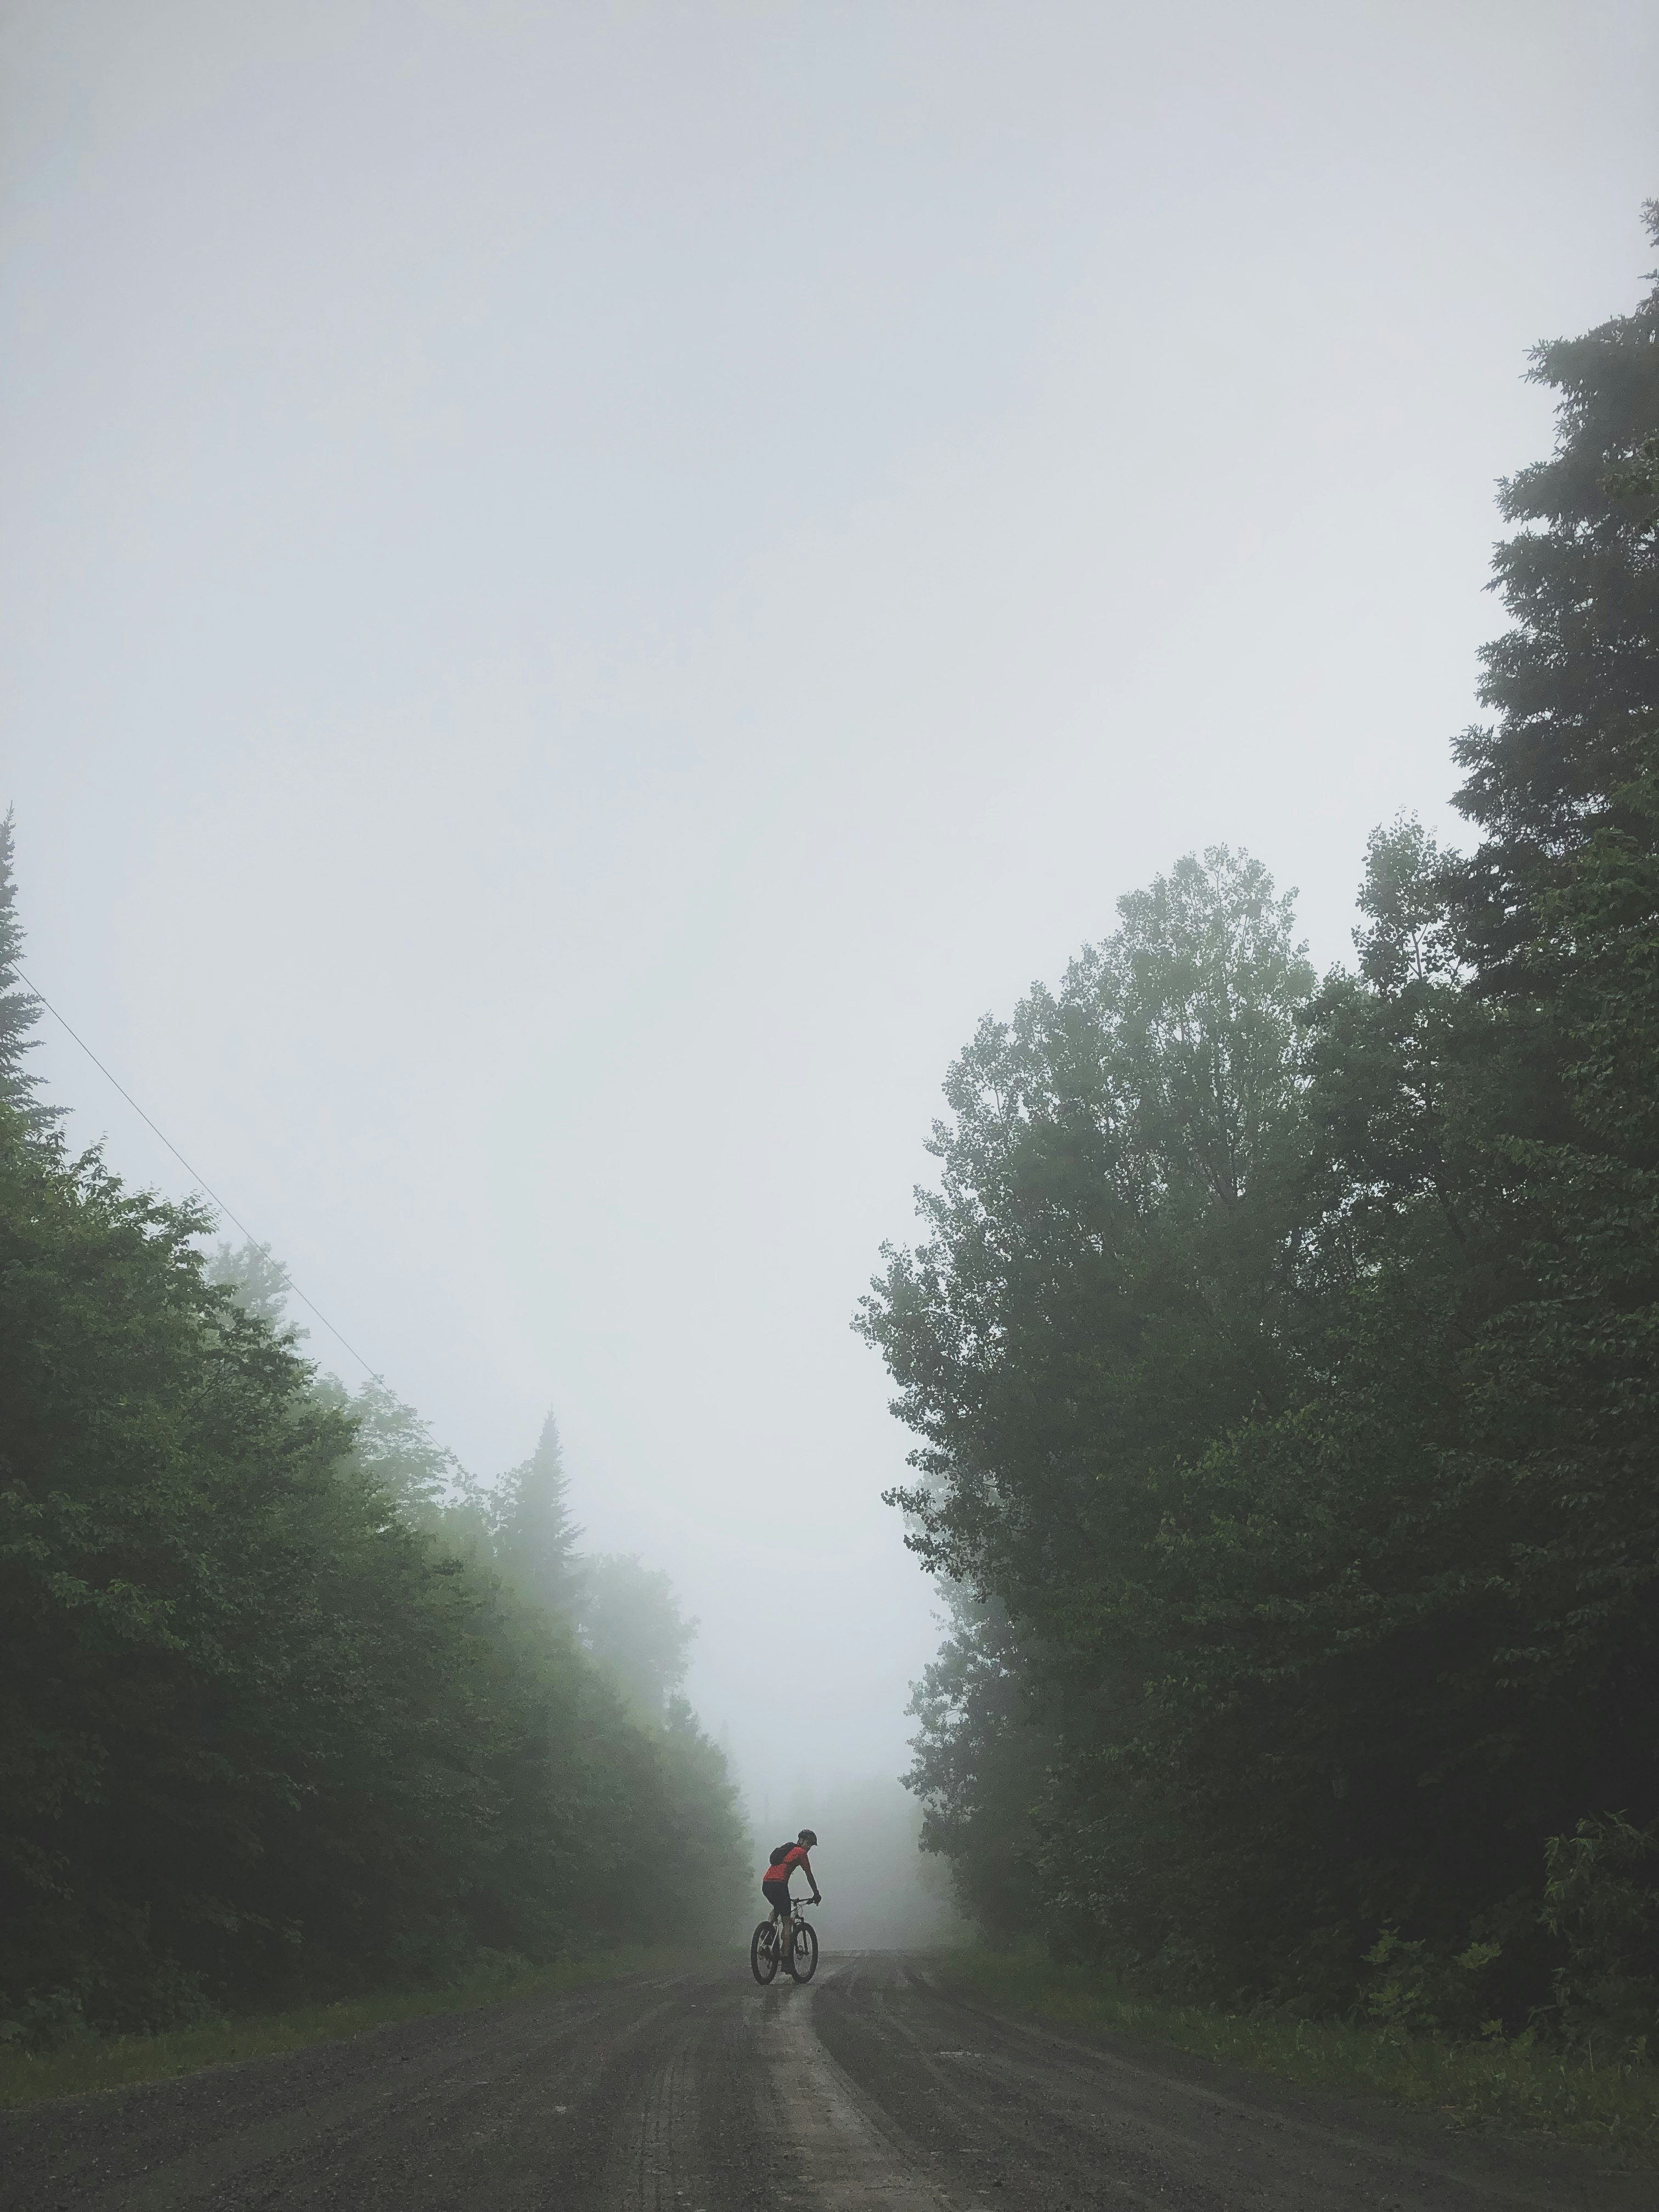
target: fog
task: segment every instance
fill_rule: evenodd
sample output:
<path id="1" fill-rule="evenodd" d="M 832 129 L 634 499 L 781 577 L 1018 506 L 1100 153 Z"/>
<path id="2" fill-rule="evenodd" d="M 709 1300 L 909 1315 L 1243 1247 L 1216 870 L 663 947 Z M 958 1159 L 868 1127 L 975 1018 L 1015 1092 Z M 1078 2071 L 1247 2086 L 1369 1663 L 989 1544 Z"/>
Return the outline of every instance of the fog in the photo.
<path id="1" fill-rule="evenodd" d="M 1471 717 L 1496 477 L 1544 449 L 1549 406 L 1522 378 L 1532 342 L 1598 320 L 1646 266 L 1637 205 L 1654 188 L 1656 13 L 1643 4 L 951 5 L 82 4 L 5 9 L 1 804 L 15 803 L 30 977 L 333 1324 L 481 1479 L 525 1459 L 554 1408 L 586 1545 L 666 1569 L 699 1629 L 688 1690 L 731 1750 L 757 1827 L 820 1829 L 826 1940 L 896 1941 L 895 1884 L 910 1854 L 904 1702 L 935 1641 L 932 1598 L 880 1494 L 904 1472 L 882 1372 L 847 1323 L 884 1237 L 905 1237 L 944 1068 L 976 1022 L 1111 925 L 1113 901 L 1194 847 L 1242 842 L 1294 885 L 1316 959 L 1343 957 L 1364 835 L 1404 805 L 1443 821 L 1447 737 Z M 56 1025 L 45 1024 L 40 1072 L 120 1172 L 181 1194 L 191 1178 Z M 948 1907 L 913 1869 L 903 1932 L 948 1929 Z M 355 1385 L 362 1370 L 315 1316 L 315 1356 Z"/>

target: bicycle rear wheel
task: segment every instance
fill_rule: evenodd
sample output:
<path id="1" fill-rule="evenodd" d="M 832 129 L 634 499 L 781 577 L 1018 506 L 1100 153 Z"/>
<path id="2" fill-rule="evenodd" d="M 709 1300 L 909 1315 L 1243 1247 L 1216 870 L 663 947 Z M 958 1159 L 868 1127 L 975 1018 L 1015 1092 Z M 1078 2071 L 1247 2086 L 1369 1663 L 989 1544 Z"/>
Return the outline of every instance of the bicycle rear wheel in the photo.
<path id="1" fill-rule="evenodd" d="M 815 1929 L 811 1923 L 802 1921 L 795 1924 L 788 1965 L 790 1973 L 798 1983 L 804 1984 L 812 1980 L 818 1960 L 818 1944 Z"/>
<path id="2" fill-rule="evenodd" d="M 750 1960 L 754 1979 L 763 1986 L 770 1983 L 775 1978 L 780 1961 L 781 1946 L 775 1937 L 771 1922 L 765 1920 L 757 1924 L 751 1937 Z"/>

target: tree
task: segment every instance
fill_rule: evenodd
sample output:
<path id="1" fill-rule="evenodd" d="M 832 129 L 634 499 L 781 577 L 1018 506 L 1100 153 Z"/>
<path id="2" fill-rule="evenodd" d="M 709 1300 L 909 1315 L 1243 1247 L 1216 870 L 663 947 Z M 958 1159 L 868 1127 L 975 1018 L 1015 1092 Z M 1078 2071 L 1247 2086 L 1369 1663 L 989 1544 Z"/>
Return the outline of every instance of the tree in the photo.
<path id="1" fill-rule="evenodd" d="M 1012 1619 L 1080 1655 L 1113 1610 L 1162 1516 L 1166 1478 L 1230 1420 L 1281 1401 L 1294 1324 L 1292 1194 L 1304 1136 L 1295 1011 L 1312 988 L 1290 908 L 1258 862 L 1218 848 L 1120 902 L 1121 928 L 1073 963 L 1057 995 L 1038 986 L 1005 1025 L 987 1019 L 945 1082 L 954 1120 L 934 1128 L 942 1189 L 917 1195 L 929 1238 L 915 1253 L 890 1253 L 859 1324 L 900 1384 L 896 1410 L 924 1439 L 912 1462 L 921 1480 L 896 1497 L 914 1519 L 908 1541 L 936 1571 L 1006 1604 Z M 1092 1660 L 1081 1666 L 1079 1694 L 1094 1695 L 1099 1680 Z"/>
<path id="2" fill-rule="evenodd" d="M 1560 393 L 1555 453 L 1504 482 L 1499 498 L 1504 519 L 1522 526 L 1497 549 L 1494 579 L 1514 626 L 1484 650 L 1480 698 L 1498 719 L 1466 732 L 1453 750 L 1467 777 L 1454 802 L 1482 833 L 1475 854 L 1453 876 L 1454 904 L 1486 987 L 1525 988 L 1525 948 L 1540 923 L 1541 897 L 1560 879 L 1563 863 L 1601 829 L 1619 829 L 1626 819 L 1619 794 L 1632 783 L 1659 700 L 1659 495 L 1651 479 L 1653 441 L 1659 434 L 1659 289 L 1629 314 L 1613 318 L 1579 338 L 1554 340 L 1534 349 L 1532 378 Z M 1659 246 L 1659 200 L 1644 208 L 1650 235 Z"/>
<path id="3" fill-rule="evenodd" d="M 14 817 L 10 810 L 0 822 L 0 1103 L 19 1118 L 24 1128 L 47 1129 L 58 1121 L 59 1110 L 40 1104 L 37 1096 L 40 1079 L 26 1070 L 24 1056 L 36 1043 L 30 1033 L 39 1018 L 39 1002 L 20 981 L 25 935 L 16 911 L 14 867 Z"/>
<path id="4" fill-rule="evenodd" d="M 491 1519 L 499 1568 L 520 1590 L 553 1609 L 569 1613 L 577 1607 L 582 1578 L 574 1550 L 582 1531 L 575 1525 L 569 1508 L 568 1481 L 556 1419 L 550 1411 L 545 1418 L 533 1455 L 501 1478 L 491 1502 Z"/>
<path id="5" fill-rule="evenodd" d="M 378 1376 L 370 1376 L 350 1395 L 331 1377 L 316 1389 L 319 1400 L 349 1412 L 354 1425 L 356 1458 L 371 1480 L 394 1503 L 400 1515 L 411 1525 L 435 1530 L 451 1495 L 469 1493 L 470 1480 L 453 1453 L 434 1442 L 428 1423 Z"/>
<path id="6" fill-rule="evenodd" d="M 269 1244 L 248 1239 L 238 1247 L 222 1240 L 205 1263 L 204 1274 L 209 1283 L 228 1290 L 240 1307 L 277 1331 L 287 1329 L 286 1303 L 291 1285 L 287 1267 L 276 1259 Z M 293 1337 L 301 1339 L 307 1333 L 294 1329 Z"/>

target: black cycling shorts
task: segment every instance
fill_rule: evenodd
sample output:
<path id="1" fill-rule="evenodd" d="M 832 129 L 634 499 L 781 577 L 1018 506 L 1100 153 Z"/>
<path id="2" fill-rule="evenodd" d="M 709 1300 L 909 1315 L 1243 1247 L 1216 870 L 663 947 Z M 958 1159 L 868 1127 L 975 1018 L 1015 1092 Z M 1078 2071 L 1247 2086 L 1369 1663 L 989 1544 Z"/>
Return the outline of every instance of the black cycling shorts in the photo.
<path id="1" fill-rule="evenodd" d="M 763 1898 L 768 1906 L 776 1911 L 784 1917 L 788 1917 L 792 1910 L 787 1881 L 779 1882 L 763 1880 L 762 1886 Z"/>

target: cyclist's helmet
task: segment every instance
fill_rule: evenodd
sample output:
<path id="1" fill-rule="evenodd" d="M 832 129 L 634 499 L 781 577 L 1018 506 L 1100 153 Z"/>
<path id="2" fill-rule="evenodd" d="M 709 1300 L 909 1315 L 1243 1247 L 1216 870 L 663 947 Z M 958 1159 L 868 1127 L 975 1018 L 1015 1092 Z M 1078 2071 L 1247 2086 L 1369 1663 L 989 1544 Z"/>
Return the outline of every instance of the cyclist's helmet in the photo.
<path id="1" fill-rule="evenodd" d="M 817 1847 L 818 1841 L 816 1832 L 809 1828 L 805 1828 L 799 1832 L 798 1842 L 810 1849 Z"/>

